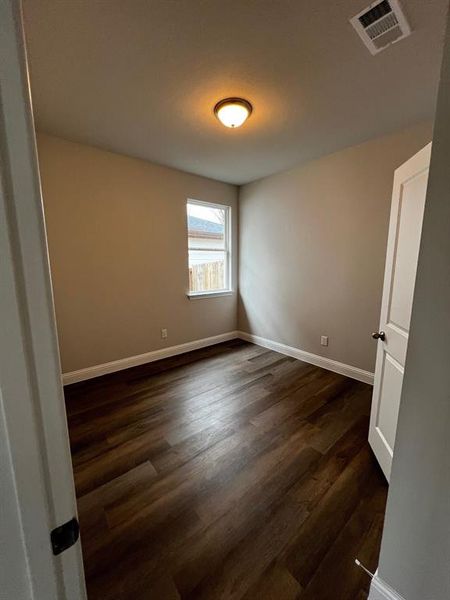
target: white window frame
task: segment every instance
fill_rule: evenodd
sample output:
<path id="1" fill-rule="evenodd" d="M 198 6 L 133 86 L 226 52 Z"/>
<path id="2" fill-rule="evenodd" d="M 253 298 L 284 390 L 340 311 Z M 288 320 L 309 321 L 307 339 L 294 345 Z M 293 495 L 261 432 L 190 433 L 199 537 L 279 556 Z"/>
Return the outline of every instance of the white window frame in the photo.
<path id="1" fill-rule="evenodd" d="M 189 229 L 187 208 L 189 204 L 193 204 L 214 209 L 219 209 L 225 211 L 224 232 L 224 248 L 220 250 L 212 250 L 219 252 L 224 252 L 225 256 L 225 266 L 224 270 L 226 287 L 220 290 L 193 292 L 189 289 L 187 295 L 189 299 L 204 298 L 212 298 L 220 296 L 229 296 L 233 294 L 232 283 L 232 229 L 231 225 L 232 213 L 232 207 L 228 205 L 209 202 L 188 198 L 186 199 L 186 217 L 188 262 L 189 264 L 189 250 L 196 250 L 204 251 L 206 248 L 189 248 Z"/>

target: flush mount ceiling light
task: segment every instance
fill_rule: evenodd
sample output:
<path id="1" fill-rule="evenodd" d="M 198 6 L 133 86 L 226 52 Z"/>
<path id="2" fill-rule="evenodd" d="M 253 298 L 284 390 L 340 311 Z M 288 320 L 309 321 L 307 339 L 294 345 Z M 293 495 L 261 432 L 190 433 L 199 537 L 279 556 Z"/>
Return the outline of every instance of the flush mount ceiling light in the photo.
<path id="1" fill-rule="evenodd" d="M 214 110 L 215 115 L 223 125 L 229 128 L 237 128 L 243 125 L 252 112 L 252 105 L 247 100 L 240 98 L 227 98 L 220 101 L 215 105 Z"/>

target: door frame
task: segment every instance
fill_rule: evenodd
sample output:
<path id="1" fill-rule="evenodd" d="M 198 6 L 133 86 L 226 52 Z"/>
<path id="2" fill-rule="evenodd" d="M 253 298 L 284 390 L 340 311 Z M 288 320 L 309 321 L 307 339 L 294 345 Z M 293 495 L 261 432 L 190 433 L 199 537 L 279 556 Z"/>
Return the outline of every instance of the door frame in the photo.
<path id="1" fill-rule="evenodd" d="M 0 425 L 4 431 L 0 446 L 2 465 L 7 465 L 11 484 L 1 492 L 12 499 L 17 520 L 14 544 L 23 550 L 3 559 L 2 585 L 17 585 L 16 597 L 40 600 L 84 600 L 86 596 L 80 541 L 58 556 L 53 555 L 50 539 L 50 531 L 76 516 L 76 502 L 60 366 L 35 137 L 20 0 L 0 0 L 0 161 Z M 7 568 L 22 555 L 22 584 L 13 581 L 14 573 Z"/>

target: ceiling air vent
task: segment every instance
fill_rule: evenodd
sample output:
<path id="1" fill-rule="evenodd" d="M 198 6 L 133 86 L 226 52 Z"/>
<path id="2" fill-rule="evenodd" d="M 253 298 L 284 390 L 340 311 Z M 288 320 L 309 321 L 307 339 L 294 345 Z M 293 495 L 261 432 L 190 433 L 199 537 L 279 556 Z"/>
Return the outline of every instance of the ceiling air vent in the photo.
<path id="1" fill-rule="evenodd" d="M 391 44 L 403 39 L 411 33 L 410 27 L 401 8 L 400 4 L 398 0 L 381 0 L 370 4 L 370 6 L 349 20 L 371 53 L 376 54 Z"/>

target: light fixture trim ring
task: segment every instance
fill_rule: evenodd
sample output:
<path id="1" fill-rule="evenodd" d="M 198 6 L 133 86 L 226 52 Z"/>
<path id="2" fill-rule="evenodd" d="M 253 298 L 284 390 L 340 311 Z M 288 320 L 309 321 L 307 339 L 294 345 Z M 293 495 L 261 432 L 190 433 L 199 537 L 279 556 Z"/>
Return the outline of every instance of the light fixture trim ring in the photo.
<path id="1" fill-rule="evenodd" d="M 245 108 L 248 112 L 248 114 L 245 120 L 246 122 L 253 112 L 253 107 L 251 103 L 247 100 L 243 98 L 239 97 L 229 97 L 221 100 L 216 103 L 214 107 L 214 113 L 217 119 L 223 124 L 224 124 L 220 118 L 218 113 L 222 107 L 232 104 L 236 104 L 241 106 Z"/>
<path id="2" fill-rule="evenodd" d="M 252 104 L 247 100 L 243 98 L 237 97 L 229 97 L 218 101 L 214 107 L 214 112 L 216 116 L 221 107 L 225 105 L 232 104 L 238 104 L 242 105 L 246 107 L 250 116 L 253 110 Z"/>

